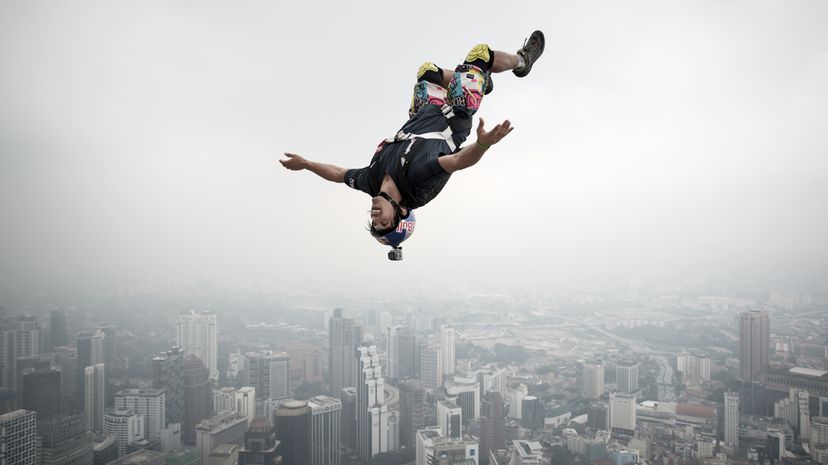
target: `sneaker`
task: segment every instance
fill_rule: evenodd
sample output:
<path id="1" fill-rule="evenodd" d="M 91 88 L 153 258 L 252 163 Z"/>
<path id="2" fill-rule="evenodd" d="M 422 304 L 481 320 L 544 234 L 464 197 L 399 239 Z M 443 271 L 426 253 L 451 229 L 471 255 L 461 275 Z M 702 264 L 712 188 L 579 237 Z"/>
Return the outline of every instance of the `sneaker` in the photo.
<path id="1" fill-rule="evenodd" d="M 536 29 L 525 42 L 522 48 L 516 52 L 524 59 L 524 66 L 513 69 L 513 73 L 518 77 L 525 77 L 531 70 L 533 63 L 540 57 L 543 52 L 545 44 L 544 36 L 542 32 Z"/>

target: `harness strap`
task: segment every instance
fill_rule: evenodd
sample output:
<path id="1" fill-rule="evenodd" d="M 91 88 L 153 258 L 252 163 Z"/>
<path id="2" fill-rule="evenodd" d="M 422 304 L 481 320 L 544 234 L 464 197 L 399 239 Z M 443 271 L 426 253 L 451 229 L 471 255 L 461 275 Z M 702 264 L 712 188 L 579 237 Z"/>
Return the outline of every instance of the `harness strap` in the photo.
<path id="1" fill-rule="evenodd" d="M 437 132 L 431 132 L 419 134 L 407 133 L 400 131 L 392 137 L 385 139 L 385 143 L 393 143 L 408 140 L 410 141 L 405 151 L 407 155 L 416 139 L 440 139 L 446 141 L 452 152 L 456 150 L 456 145 L 453 139 L 453 133 L 451 125 L 450 123 L 443 131 Z M 441 110 L 444 116 L 449 120 L 455 116 L 452 107 L 446 104 L 442 106 Z"/>

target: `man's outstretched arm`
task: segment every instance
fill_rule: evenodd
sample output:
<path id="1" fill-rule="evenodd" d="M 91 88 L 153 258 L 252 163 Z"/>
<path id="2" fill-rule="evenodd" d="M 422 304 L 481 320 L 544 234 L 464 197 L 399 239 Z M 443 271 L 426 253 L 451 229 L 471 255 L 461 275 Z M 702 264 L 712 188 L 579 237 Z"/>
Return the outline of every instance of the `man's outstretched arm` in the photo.
<path id="1" fill-rule="evenodd" d="M 285 168 L 296 171 L 304 170 L 306 169 L 331 182 L 344 183 L 345 179 L 346 169 L 335 165 L 316 162 L 308 160 L 297 154 L 285 153 L 286 159 L 279 161 Z"/>
<path id="2" fill-rule="evenodd" d="M 441 167 L 446 171 L 450 173 L 464 169 L 474 165 L 480 160 L 487 149 L 498 142 L 507 135 L 514 129 L 508 119 L 495 126 L 492 130 L 488 132 L 484 130 L 484 121 L 480 117 L 477 129 L 477 139 L 474 143 L 464 147 L 456 153 L 439 157 L 438 161 Z"/>

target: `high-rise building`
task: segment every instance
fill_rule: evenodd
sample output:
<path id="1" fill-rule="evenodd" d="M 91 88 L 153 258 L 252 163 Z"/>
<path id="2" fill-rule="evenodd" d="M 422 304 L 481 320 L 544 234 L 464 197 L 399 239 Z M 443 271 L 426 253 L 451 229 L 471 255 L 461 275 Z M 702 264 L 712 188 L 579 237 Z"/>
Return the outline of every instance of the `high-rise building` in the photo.
<path id="1" fill-rule="evenodd" d="M 524 397 L 528 395 L 528 389 L 526 385 L 521 383 L 513 389 L 509 390 L 509 410 L 508 417 L 515 419 L 522 419 L 522 401 Z"/>
<path id="2" fill-rule="evenodd" d="M 341 433 L 340 437 L 342 446 L 351 451 L 356 451 L 356 432 L 357 428 L 356 417 L 356 400 L 357 394 L 355 386 L 342 389 L 341 400 L 342 404 L 341 427 Z"/>
<path id="3" fill-rule="evenodd" d="M 255 388 L 249 386 L 236 389 L 228 387 L 213 390 L 213 412 L 217 414 L 226 413 L 237 413 L 242 416 L 246 417 L 250 422 L 256 415 L 256 399 Z"/>
<path id="4" fill-rule="evenodd" d="M 505 411 L 503 398 L 499 392 L 493 391 L 488 391 L 485 395 L 483 401 L 482 417 L 480 423 L 480 448 L 481 458 L 490 456 L 490 451 L 495 450 L 504 449 L 506 436 L 505 429 Z"/>
<path id="5" fill-rule="evenodd" d="M 142 416 L 131 410 L 111 410 L 105 413 L 103 422 L 104 426 L 102 431 L 105 435 L 114 437 L 117 444 L 118 454 L 119 458 L 127 454 L 127 446 L 144 438 L 143 434 L 144 430 L 144 420 Z"/>
<path id="6" fill-rule="evenodd" d="M 415 464 L 419 465 L 472 463 L 477 464 L 479 459 L 479 443 L 470 436 L 458 438 L 446 438 L 440 434 L 439 429 L 429 427 L 417 432 L 417 444 L 415 452 Z"/>
<path id="7" fill-rule="evenodd" d="M 466 378 L 468 377 L 455 376 L 452 380 L 445 381 L 444 385 L 446 392 L 446 397 L 454 401 L 463 410 L 463 419 L 466 424 L 478 419 L 480 416 L 480 408 L 481 404 L 479 383 L 476 377 Z"/>
<path id="8" fill-rule="evenodd" d="M 757 380 L 761 370 L 769 365 L 770 332 L 769 315 L 767 311 L 752 310 L 740 313 L 739 336 L 739 349 L 740 371 L 741 378 L 745 380 Z"/>
<path id="9" fill-rule="evenodd" d="M 15 389 L 20 388 L 17 384 L 20 380 L 18 375 L 17 360 L 22 357 L 40 354 L 40 346 L 41 330 L 36 317 L 20 316 L 15 318 L 0 319 L 0 388 Z"/>
<path id="10" fill-rule="evenodd" d="M 161 445 L 161 450 L 164 452 L 168 452 L 178 450 L 182 448 L 181 437 L 181 423 L 169 423 L 161 431 L 161 437 L 160 441 Z"/>
<path id="11" fill-rule="evenodd" d="M 53 349 L 59 347 L 69 346 L 67 318 L 65 312 L 62 310 L 52 310 L 50 314 L 50 348 Z"/>
<path id="12" fill-rule="evenodd" d="M 545 417 L 545 409 L 540 399 L 537 396 L 529 395 L 523 398 L 522 403 L 522 414 L 521 425 L 525 428 L 534 430 L 543 429 Z"/>
<path id="13" fill-rule="evenodd" d="M 357 368 L 355 355 L 357 351 L 357 347 L 362 343 L 363 337 L 362 327 L 356 324 L 355 319 L 343 317 L 342 309 L 335 309 L 334 314 L 329 321 L 329 347 L 328 380 L 331 394 L 335 397 L 340 396 L 344 387 L 356 387 L 357 373 Z"/>
<path id="14" fill-rule="evenodd" d="M 244 436 L 244 446 L 239 452 L 238 465 L 260 465 L 264 464 L 268 465 L 277 464 L 281 460 L 280 451 L 280 442 L 276 438 L 276 434 L 271 428 L 270 421 L 263 417 L 257 417 L 250 421 L 248 430 Z"/>
<path id="15" fill-rule="evenodd" d="M 588 399 L 598 399 L 604 392 L 604 366 L 599 362 L 588 362 L 583 364 L 582 373 L 583 378 L 582 391 L 582 395 Z"/>
<path id="16" fill-rule="evenodd" d="M 37 439 L 36 412 L 21 409 L 0 416 L 0 464 L 31 465 L 37 465 Z"/>
<path id="17" fill-rule="evenodd" d="M 182 442 L 187 445 L 195 446 L 196 442 L 196 425 L 205 419 L 211 417 L 211 392 L 209 372 L 203 363 L 196 355 L 189 354 L 184 361 L 182 371 L 184 398 L 184 416 L 182 424 Z"/>
<path id="18" fill-rule="evenodd" d="M 340 465 L 340 459 L 339 450 L 342 404 L 340 400 L 332 397 L 319 395 L 312 398 L 307 403 L 311 411 L 310 432 L 310 444 L 311 448 L 309 465 Z"/>
<path id="19" fill-rule="evenodd" d="M 105 366 L 102 362 L 92 366 L 85 367 L 84 390 L 84 411 L 86 415 L 87 425 L 90 431 L 97 432 L 103 431 L 105 399 L 105 388 L 106 384 L 105 379 Z"/>
<path id="20" fill-rule="evenodd" d="M 194 311 L 187 314 L 180 314 L 177 325 L 177 345 L 185 352 L 185 356 L 191 354 L 197 356 L 207 368 L 211 380 L 218 381 L 217 357 L 218 353 L 217 326 L 216 314 L 211 313 Z"/>
<path id="21" fill-rule="evenodd" d="M 52 416 L 60 414 L 62 409 L 61 375 L 60 371 L 48 369 L 50 370 L 33 371 L 23 375 L 22 386 L 22 406 L 24 410 L 36 411 L 38 423 Z"/>
<path id="22" fill-rule="evenodd" d="M 601 402 L 594 402 L 588 408 L 588 416 L 587 423 L 588 427 L 595 430 L 608 431 L 610 430 L 609 419 L 609 407 L 607 403 Z"/>
<path id="23" fill-rule="evenodd" d="M 386 331 L 387 357 L 387 370 L 388 376 L 392 379 L 400 379 L 399 368 L 399 343 L 397 331 L 401 328 L 398 326 L 389 326 Z"/>
<path id="24" fill-rule="evenodd" d="M 184 367 L 184 351 L 177 347 L 173 347 L 169 351 L 161 353 L 153 358 L 152 362 L 153 366 L 153 378 L 152 387 L 155 389 L 163 389 L 165 392 L 165 399 L 166 403 L 165 410 L 167 423 L 183 423 L 184 419 L 184 383 L 183 379 Z"/>
<path id="25" fill-rule="evenodd" d="M 273 416 L 274 430 L 277 438 L 281 443 L 281 454 L 285 464 L 310 464 L 311 446 L 311 410 L 307 401 L 291 400 L 282 403 L 277 407 Z"/>
<path id="26" fill-rule="evenodd" d="M 80 414 L 73 414 L 69 415 L 58 415 L 43 419 L 37 418 L 37 432 L 39 448 L 39 465 L 91 465 L 93 460 L 92 434 L 87 431 L 84 416 Z"/>
<path id="27" fill-rule="evenodd" d="M 103 344 L 105 335 L 101 332 L 92 333 L 88 332 L 82 332 L 77 335 L 76 342 L 78 377 L 77 385 L 78 387 L 78 394 L 81 400 L 80 404 L 84 406 L 86 388 L 85 390 L 86 367 L 104 363 L 103 352 Z"/>
<path id="28" fill-rule="evenodd" d="M 497 392 L 504 398 L 508 395 L 507 386 L 507 377 L 506 370 L 502 368 L 490 368 L 492 369 L 480 370 L 477 373 L 477 377 L 480 389 L 480 395 L 482 399 L 488 391 Z"/>
<path id="29" fill-rule="evenodd" d="M 387 407 L 384 403 L 384 381 L 380 359 L 375 346 L 365 344 L 357 348 L 357 360 L 358 374 L 356 408 L 357 426 L 357 453 L 359 458 L 366 462 L 376 454 L 388 451 L 387 444 Z"/>
<path id="30" fill-rule="evenodd" d="M 305 342 L 293 341 L 282 345 L 282 350 L 288 353 L 290 358 L 291 386 L 297 386 L 304 383 L 320 383 L 325 382 L 325 354 L 319 348 L 312 344 Z"/>
<path id="31" fill-rule="evenodd" d="M 636 426 L 636 398 L 633 394 L 611 393 L 609 403 L 610 428 L 634 431 Z"/>
<path id="32" fill-rule="evenodd" d="M 116 392 L 114 402 L 116 410 L 130 410 L 144 417 L 144 430 L 143 434 L 144 438 L 153 441 L 160 441 L 161 431 L 166 425 L 166 404 L 165 391 L 160 389 L 126 389 Z"/>
<path id="33" fill-rule="evenodd" d="M 247 431 L 248 427 L 247 417 L 243 417 L 234 412 L 230 413 L 220 414 L 201 421 L 196 427 L 196 447 L 199 451 L 203 464 L 209 464 L 208 458 L 210 454 L 219 444 L 226 445 L 230 444 L 237 445 L 243 444 L 244 440 L 244 435 Z"/>
<path id="34" fill-rule="evenodd" d="M 418 342 L 416 334 L 409 326 L 390 326 L 387 330 L 387 337 L 388 351 L 387 355 L 389 376 L 395 379 L 399 379 L 417 376 L 419 352 Z"/>
<path id="35" fill-rule="evenodd" d="M 425 388 L 430 389 L 435 389 L 442 386 L 443 382 L 443 370 L 442 349 L 430 345 L 421 345 L 420 350 L 420 377 Z"/>
<path id="36" fill-rule="evenodd" d="M 448 399 L 444 399 L 437 402 L 437 418 L 441 436 L 452 438 L 462 438 L 463 417 L 462 410 L 457 404 Z"/>
<path id="37" fill-rule="evenodd" d="M 79 386 L 78 383 L 78 364 L 77 353 L 75 349 L 70 347 L 58 347 L 53 350 L 54 363 L 61 373 L 61 391 L 63 399 L 64 409 L 80 410 L 83 404 L 78 402 L 81 396 L 78 395 Z"/>
<path id="38" fill-rule="evenodd" d="M 731 444 L 738 448 L 739 436 L 739 396 L 737 392 L 725 392 L 724 397 L 724 440 L 726 444 Z"/>
<path id="39" fill-rule="evenodd" d="M 243 385 L 254 387 L 259 399 L 282 399 L 290 397 L 290 355 L 286 352 L 261 351 L 244 353 L 244 368 L 241 376 Z"/>
<path id="40" fill-rule="evenodd" d="M 417 379 L 407 379 L 402 381 L 399 390 L 400 399 L 399 414 L 400 436 L 400 445 L 404 447 L 413 448 L 416 444 L 416 431 L 425 427 L 425 401 L 423 383 Z"/>
<path id="41" fill-rule="evenodd" d="M 638 391 L 639 387 L 639 363 L 626 361 L 624 362 L 619 362 L 616 366 L 616 376 L 617 392 L 622 393 L 634 393 Z"/>
<path id="42" fill-rule="evenodd" d="M 811 457 L 816 463 L 823 464 L 828 463 L 828 416 L 811 417 L 809 444 L 811 452 Z"/>
<path id="43" fill-rule="evenodd" d="M 454 373 L 456 366 L 455 354 L 456 338 L 456 333 L 454 328 L 449 326 L 442 326 L 440 333 L 440 345 L 442 354 L 443 368 L 443 375 L 450 375 Z"/>

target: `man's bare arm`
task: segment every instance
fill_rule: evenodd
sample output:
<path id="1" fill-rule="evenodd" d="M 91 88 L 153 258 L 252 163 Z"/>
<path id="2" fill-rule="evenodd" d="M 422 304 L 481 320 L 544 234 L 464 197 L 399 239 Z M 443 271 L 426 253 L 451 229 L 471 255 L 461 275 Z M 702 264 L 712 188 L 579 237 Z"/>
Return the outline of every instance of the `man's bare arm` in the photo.
<path id="1" fill-rule="evenodd" d="M 287 159 L 283 160 L 279 160 L 284 167 L 290 170 L 298 171 L 306 169 L 329 181 L 334 182 L 341 183 L 345 182 L 346 169 L 335 165 L 316 162 L 308 160 L 297 154 L 285 153 Z"/>
<path id="2" fill-rule="evenodd" d="M 438 161 L 441 167 L 449 173 L 452 173 L 472 166 L 478 162 L 489 147 L 497 143 L 514 129 L 508 119 L 495 126 L 492 130 L 488 132 L 484 130 L 484 121 L 480 117 L 477 129 L 477 141 L 463 148 L 459 151 L 453 154 L 439 157 Z"/>

